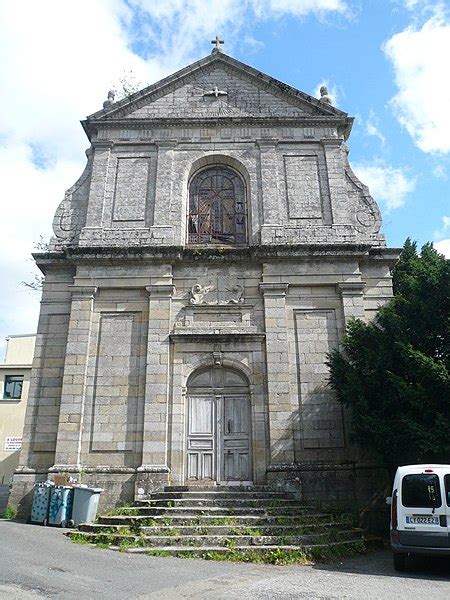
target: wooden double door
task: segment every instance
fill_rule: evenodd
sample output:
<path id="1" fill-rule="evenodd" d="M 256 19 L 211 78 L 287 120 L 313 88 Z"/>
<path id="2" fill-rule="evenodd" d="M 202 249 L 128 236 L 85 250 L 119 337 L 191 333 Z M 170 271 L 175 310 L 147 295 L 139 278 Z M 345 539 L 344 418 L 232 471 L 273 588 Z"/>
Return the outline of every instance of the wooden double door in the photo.
<path id="1" fill-rule="evenodd" d="M 188 388 L 187 435 L 187 482 L 194 483 L 240 484 L 252 482 L 251 447 L 251 428 L 249 395 L 242 385 L 227 388 L 225 384 L 230 381 L 225 369 L 221 371 L 211 369 L 208 375 L 213 382 L 220 383 L 221 387 L 200 388 L 197 386 Z M 207 382 L 208 376 L 202 380 Z M 231 382 L 236 382 L 232 376 Z"/>

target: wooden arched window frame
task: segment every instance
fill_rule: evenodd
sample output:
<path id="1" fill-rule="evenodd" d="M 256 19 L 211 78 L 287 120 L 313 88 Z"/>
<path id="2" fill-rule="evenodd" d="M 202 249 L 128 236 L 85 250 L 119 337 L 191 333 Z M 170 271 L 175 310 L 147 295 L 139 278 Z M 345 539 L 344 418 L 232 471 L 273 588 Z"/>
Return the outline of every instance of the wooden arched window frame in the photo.
<path id="1" fill-rule="evenodd" d="M 188 244 L 237 245 L 245 245 L 247 240 L 246 231 L 246 208 L 244 183 L 240 175 L 230 167 L 221 165 L 206 168 L 194 175 L 189 186 L 188 237 Z"/>

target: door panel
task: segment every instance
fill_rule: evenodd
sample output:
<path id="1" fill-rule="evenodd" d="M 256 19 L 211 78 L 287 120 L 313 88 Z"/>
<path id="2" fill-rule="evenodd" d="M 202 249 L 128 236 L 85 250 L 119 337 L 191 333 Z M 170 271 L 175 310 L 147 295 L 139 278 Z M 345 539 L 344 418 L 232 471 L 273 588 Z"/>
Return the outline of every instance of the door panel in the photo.
<path id="1" fill-rule="evenodd" d="M 189 435 L 214 435 L 214 421 L 213 417 L 214 413 L 214 397 L 191 397 L 189 407 L 190 405 L 189 424 Z"/>
<path id="2" fill-rule="evenodd" d="M 250 467 L 249 404 L 247 396 L 241 395 L 239 396 L 224 396 L 222 413 L 223 417 L 222 428 L 223 436 L 220 444 L 223 454 L 222 465 L 223 463 L 223 470 L 222 477 L 224 481 L 251 481 Z"/>
<path id="3" fill-rule="evenodd" d="M 203 394 L 199 391 L 199 395 L 188 395 L 187 458 L 187 480 L 223 483 L 251 482 L 252 478 L 250 431 L 250 404 L 248 396 L 244 393 L 240 394 Z M 218 392 L 213 387 L 210 392 Z"/>
<path id="4" fill-rule="evenodd" d="M 189 397 L 188 402 L 188 423 L 187 466 L 187 479 L 192 480 L 201 481 L 205 480 L 214 481 L 215 479 L 214 459 L 215 455 L 215 420 L 216 422 L 214 397 L 210 396 L 203 397 L 200 396 L 196 397 Z"/>

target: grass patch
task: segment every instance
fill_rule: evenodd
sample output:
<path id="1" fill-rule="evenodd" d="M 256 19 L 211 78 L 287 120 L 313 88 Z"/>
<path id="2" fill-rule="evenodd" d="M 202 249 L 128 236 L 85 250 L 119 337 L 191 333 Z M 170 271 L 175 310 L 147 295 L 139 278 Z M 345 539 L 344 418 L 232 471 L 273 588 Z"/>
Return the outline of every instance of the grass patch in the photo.
<path id="1" fill-rule="evenodd" d="M 130 502 L 114 509 L 114 510 L 110 511 L 107 516 L 137 516 L 141 514 L 140 510 L 136 507 Z"/>
<path id="2" fill-rule="evenodd" d="M 90 539 L 82 534 L 78 532 L 69 532 L 68 535 L 71 541 L 78 544 L 87 545 L 91 543 Z"/>
<path id="3" fill-rule="evenodd" d="M 149 556 L 154 556 L 167 557 L 172 556 L 172 553 L 170 551 L 156 550 L 149 550 L 144 553 Z"/>
<path id="4" fill-rule="evenodd" d="M 4 511 L 0 513 L 0 518 L 12 520 L 16 519 L 17 515 L 17 508 L 12 506 L 8 506 Z"/>

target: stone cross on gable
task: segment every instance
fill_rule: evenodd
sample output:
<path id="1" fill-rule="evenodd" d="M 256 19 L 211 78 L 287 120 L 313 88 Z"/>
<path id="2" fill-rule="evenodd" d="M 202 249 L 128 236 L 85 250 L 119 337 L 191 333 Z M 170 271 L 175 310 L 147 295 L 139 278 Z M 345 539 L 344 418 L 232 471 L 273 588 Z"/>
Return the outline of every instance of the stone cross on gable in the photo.
<path id="1" fill-rule="evenodd" d="M 217 34 L 215 39 L 211 41 L 211 44 L 215 44 L 215 48 L 213 48 L 212 52 L 222 52 L 221 44 L 224 44 L 224 40 L 221 40 Z"/>

